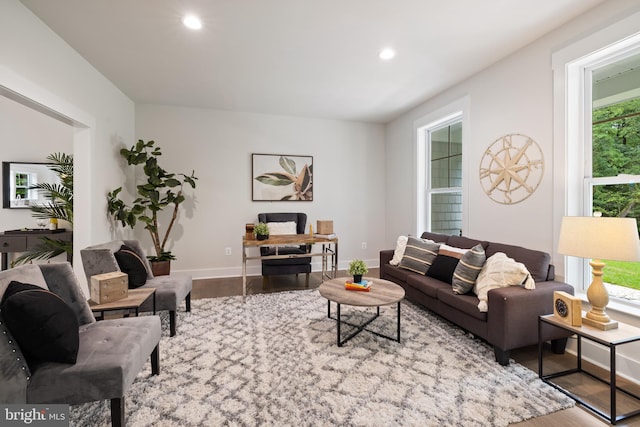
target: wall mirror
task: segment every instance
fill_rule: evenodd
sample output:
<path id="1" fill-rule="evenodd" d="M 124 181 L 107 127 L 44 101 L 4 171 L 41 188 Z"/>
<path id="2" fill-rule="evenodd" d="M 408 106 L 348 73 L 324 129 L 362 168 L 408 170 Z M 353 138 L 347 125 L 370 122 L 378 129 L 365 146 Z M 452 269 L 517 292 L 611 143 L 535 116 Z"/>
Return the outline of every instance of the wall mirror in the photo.
<path id="1" fill-rule="evenodd" d="M 37 183 L 44 183 L 59 184 L 60 181 L 57 175 L 49 167 L 50 163 L 7 162 L 6 162 L 2 162 L 3 200 L 3 208 L 20 209 L 28 209 L 32 203 L 43 203 L 47 200 L 43 192 L 29 188 Z"/>

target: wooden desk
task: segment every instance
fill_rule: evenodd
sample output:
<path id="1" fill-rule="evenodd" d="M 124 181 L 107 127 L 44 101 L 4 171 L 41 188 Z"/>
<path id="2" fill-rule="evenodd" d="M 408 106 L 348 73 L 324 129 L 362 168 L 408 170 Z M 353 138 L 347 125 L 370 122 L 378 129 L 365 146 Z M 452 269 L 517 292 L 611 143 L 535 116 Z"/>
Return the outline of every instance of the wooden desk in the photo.
<path id="1" fill-rule="evenodd" d="M 30 250 L 39 245 L 42 237 L 46 237 L 58 240 L 69 241 L 73 241 L 73 232 L 65 229 L 53 230 L 30 229 L 26 230 L 9 230 L 0 234 L 0 251 L 2 254 L 1 269 L 5 271 L 8 267 L 8 253 L 23 252 Z M 69 254 L 66 259 L 71 263 L 73 255 Z"/>
<path id="2" fill-rule="evenodd" d="M 259 260 L 272 259 L 303 258 L 317 256 L 322 257 L 322 280 L 326 278 L 335 278 L 337 273 L 338 255 L 338 238 L 329 239 L 321 237 L 312 236 L 308 234 L 297 234 L 295 235 L 275 235 L 265 240 L 248 239 L 244 235 L 242 240 L 243 250 L 243 262 L 242 266 L 243 286 L 243 297 L 246 296 L 246 264 L 247 260 L 261 259 Z M 296 254 L 278 255 L 278 246 L 311 245 L 315 245 L 320 243 L 322 246 L 321 252 L 313 252 L 302 254 Z M 251 256 L 247 256 L 247 248 L 254 247 L 259 248 L 263 246 L 275 247 L 276 251 L 276 255 L 261 256 L 263 255 Z M 328 264 L 328 257 L 331 257 L 331 265 Z M 332 271 L 331 276 L 327 272 Z"/>

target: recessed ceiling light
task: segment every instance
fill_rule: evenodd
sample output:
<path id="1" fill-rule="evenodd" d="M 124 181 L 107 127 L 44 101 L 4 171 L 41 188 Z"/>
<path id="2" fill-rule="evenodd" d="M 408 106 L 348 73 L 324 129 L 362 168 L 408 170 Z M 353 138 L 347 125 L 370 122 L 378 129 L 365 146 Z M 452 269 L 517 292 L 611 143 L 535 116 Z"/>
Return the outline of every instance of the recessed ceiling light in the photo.
<path id="1" fill-rule="evenodd" d="M 194 30 L 198 30 L 202 28 L 202 23 L 200 19 L 197 16 L 193 15 L 186 15 L 183 19 L 182 21 L 185 26 L 189 28 Z"/>
<path id="2" fill-rule="evenodd" d="M 395 51 L 393 49 L 389 48 L 385 48 L 381 50 L 379 54 L 379 58 L 383 60 L 388 60 L 392 59 L 395 55 Z"/>

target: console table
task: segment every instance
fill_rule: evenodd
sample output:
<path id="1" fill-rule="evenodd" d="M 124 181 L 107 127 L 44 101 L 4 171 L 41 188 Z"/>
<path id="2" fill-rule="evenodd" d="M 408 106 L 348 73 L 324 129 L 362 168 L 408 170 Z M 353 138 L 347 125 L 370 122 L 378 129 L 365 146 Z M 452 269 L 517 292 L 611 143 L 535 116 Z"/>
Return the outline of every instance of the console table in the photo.
<path id="1" fill-rule="evenodd" d="M 539 376 L 542 380 L 575 400 L 593 412 L 615 425 L 617 422 L 640 414 L 640 409 L 617 416 L 617 392 L 623 393 L 638 402 L 640 408 L 640 397 L 616 385 L 616 350 L 618 346 L 633 342 L 640 341 L 640 328 L 619 322 L 619 328 L 605 331 L 586 325 L 578 327 L 569 325 L 560 320 L 552 314 L 539 316 L 538 325 L 539 340 L 538 345 L 538 366 Z M 541 331 L 543 323 L 564 329 L 573 333 L 577 336 L 577 364 L 576 368 L 546 375 L 543 372 L 543 343 Z M 586 375 L 598 381 L 609 385 L 610 412 L 608 413 L 599 409 L 590 403 L 584 398 L 560 386 L 552 381 L 552 379 L 572 374 Z M 608 348 L 610 353 L 610 377 L 608 382 L 582 369 L 582 338 L 598 343 Z"/>
<path id="2" fill-rule="evenodd" d="M 266 259 L 306 258 L 316 256 L 322 257 L 322 281 L 326 278 L 335 278 L 337 273 L 338 257 L 338 239 L 318 237 L 307 234 L 297 234 L 295 235 L 274 235 L 265 240 L 247 239 L 245 235 L 242 240 L 243 250 L 242 277 L 243 279 L 243 297 L 246 297 L 246 264 L 247 260 Z M 315 245 L 320 244 L 322 249 L 318 252 L 313 252 L 302 254 L 296 254 L 278 255 L 278 247 L 284 246 L 303 245 Z M 247 256 L 247 249 L 251 247 L 255 247 L 259 249 L 262 246 L 276 247 L 276 255 L 261 256 L 263 255 L 251 256 Z M 331 270 L 331 276 L 327 273 Z M 330 257 L 330 264 L 327 262 Z"/>
<path id="3" fill-rule="evenodd" d="M 8 253 L 24 252 L 34 248 L 39 245 L 42 237 L 48 237 L 52 239 L 67 241 L 73 241 L 73 232 L 65 229 L 53 230 L 30 229 L 24 230 L 9 230 L 0 234 L 0 253 L 2 254 L 1 269 L 5 271 L 8 267 Z M 67 261 L 72 262 L 71 254 L 67 256 Z"/>

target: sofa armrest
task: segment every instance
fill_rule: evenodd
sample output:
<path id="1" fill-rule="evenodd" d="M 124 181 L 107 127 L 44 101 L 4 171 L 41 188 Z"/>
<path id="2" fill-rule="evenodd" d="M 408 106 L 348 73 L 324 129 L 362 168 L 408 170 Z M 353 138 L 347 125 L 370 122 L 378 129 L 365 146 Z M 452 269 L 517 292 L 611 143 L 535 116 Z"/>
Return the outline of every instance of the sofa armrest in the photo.
<path id="1" fill-rule="evenodd" d="M 379 256 L 380 262 L 379 266 L 381 267 L 386 264 L 388 264 L 391 259 L 392 259 L 394 254 L 394 250 L 381 250 Z"/>
<path id="2" fill-rule="evenodd" d="M 538 340 L 538 316 L 553 313 L 553 291 L 563 291 L 574 294 L 573 287 L 565 283 L 553 281 L 536 282 L 536 288 L 530 291 L 519 286 L 513 286 L 491 290 L 488 294 L 488 341 L 503 350 L 507 350 L 537 344 Z M 544 340 L 564 338 L 571 335 L 557 328 L 545 328 L 543 336 Z"/>

